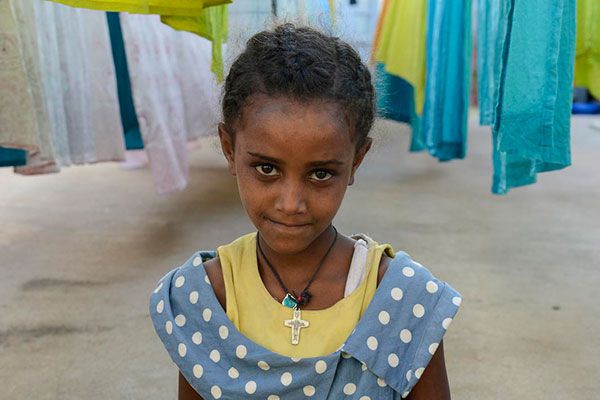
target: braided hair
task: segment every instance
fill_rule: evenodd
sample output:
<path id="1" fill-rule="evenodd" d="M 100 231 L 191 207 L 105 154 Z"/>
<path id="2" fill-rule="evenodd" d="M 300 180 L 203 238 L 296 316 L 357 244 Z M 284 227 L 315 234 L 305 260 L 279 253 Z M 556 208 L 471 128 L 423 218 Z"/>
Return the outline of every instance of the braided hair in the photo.
<path id="1" fill-rule="evenodd" d="M 244 50 L 233 63 L 226 79 L 222 104 L 224 122 L 229 132 L 234 133 L 233 125 L 241 119 L 243 107 L 248 98 L 255 94 L 265 94 L 271 96 L 285 96 L 302 102 L 314 100 L 327 100 L 340 105 L 344 111 L 346 119 L 352 129 L 357 150 L 365 143 L 373 123 L 375 114 L 374 91 L 369 70 L 362 62 L 359 55 L 350 45 L 336 37 L 329 36 L 309 27 L 298 27 L 290 23 L 284 23 L 271 30 L 259 32 L 249 39 Z"/>

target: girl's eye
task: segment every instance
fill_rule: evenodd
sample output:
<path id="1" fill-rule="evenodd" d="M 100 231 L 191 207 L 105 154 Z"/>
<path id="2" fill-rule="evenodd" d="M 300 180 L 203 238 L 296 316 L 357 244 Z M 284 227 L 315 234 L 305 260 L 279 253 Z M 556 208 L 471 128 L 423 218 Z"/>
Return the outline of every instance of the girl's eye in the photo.
<path id="1" fill-rule="evenodd" d="M 330 172 L 323 170 L 315 170 L 311 175 L 311 179 L 313 179 L 317 181 L 325 181 L 329 179 L 333 176 Z"/>
<path id="2" fill-rule="evenodd" d="M 255 169 L 261 174 L 267 176 L 276 176 L 278 173 L 276 169 L 273 165 L 267 164 L 263 164 L 255 166 Z"/>

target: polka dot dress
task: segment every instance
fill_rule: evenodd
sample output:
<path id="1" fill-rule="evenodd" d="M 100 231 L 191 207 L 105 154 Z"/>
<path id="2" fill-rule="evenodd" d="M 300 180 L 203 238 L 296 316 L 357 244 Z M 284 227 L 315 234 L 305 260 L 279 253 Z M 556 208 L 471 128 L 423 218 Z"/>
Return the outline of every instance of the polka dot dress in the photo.
<path id="1" fill-rule="evenodd" d="M 215 256 L 215 252 L 198 252 L 183 265 L 169 272 L 160 281 L 150 298 L 150 314 L 157 333 L 174 362 L 190 384 L 205 399 L 360 399 L 396 399 L 406 397 L 422 375 L 454 317 L 462 301 L 461 295 L 446 283 L 438 280 L 425 268 L 412 260 L 406 253 L 398 252 L 390 264 L 366 312 L 346 342 L 338 351 L 321 357 L 293 359 L 272 352 L 251 341 L 239 332 L 227 317 L 215 296 L 202 263 Z"/>

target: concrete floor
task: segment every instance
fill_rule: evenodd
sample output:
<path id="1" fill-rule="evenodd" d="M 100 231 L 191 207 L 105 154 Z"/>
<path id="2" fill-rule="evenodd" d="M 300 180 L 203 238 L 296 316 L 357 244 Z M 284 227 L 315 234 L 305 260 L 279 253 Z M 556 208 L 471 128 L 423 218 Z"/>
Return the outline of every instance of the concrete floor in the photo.
<path id="1" fill-rule="evenodd" d="M 347 196 L 336 225 L 346 234 L 361 231 L 406 251 L 442 279 L 450 281 L 465 297 L 462 308 L 445 339 L 449 375 L 454 399 L 594 400 L 600 397 L 600 200 L 600 131 L 590 130 L 588 119 L 573 119 L 573 166 L 565 170 L 541 175 L 537 185 L 514 190 L 506 197 L 491 196 L 490 130 L 476 126 L 474 118 L 471 122 L 468 159 L 441 165 L 424 154 L 408 154 L 408 130 L 395 124 L 382 123 L 376 135 L 378 143 Z M 220 156 L 210 143 L 193 154 L 189 189 L 164 198 L 154 193 L 149 170 L 124 171 L 116 164 L 65 168 L 61 174 L 37 177 L 18 177 L 7 169 L 0 170 L 0 376 L 2 399 L 146 399 L 176 399 L 176 371 L 154 333 L 147 313 L 147 299 L 156 282 L 166 271 L 183 262 L 194 250 L 212 248 L 252 229 L 239 203 L 233 180 L 227 175 Z"/>

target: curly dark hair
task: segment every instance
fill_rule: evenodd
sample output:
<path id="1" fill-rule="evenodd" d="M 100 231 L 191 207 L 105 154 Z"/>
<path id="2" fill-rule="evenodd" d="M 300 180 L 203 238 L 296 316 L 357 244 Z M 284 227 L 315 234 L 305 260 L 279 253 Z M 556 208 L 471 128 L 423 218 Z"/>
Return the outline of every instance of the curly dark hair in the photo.
<path id="1" fill-rule="evenodd" d="M 356 147 L 360 148 L 365 142 L 373 123 L 375 114 L 375 96 L 370 72 L 362 62 L 359 55 L 350 45 L 336 37 L 326 35 L 310 27 L 298 27 L 290 23 L 284 23 L 272 29 L 257 33 L 247 41 L 245 50 L 239 55 L 232 65 L 225 82 L 222 106 L 225 126 L 233 135 L 235 123 L 241 118 L 244 105 L 250 96 L 261 93 L 271 96 L 286 96 L 299 101 L 307 101 L 319 99 L 335 102 L 344 108 L 346 119 L 353 130 Z"/>

